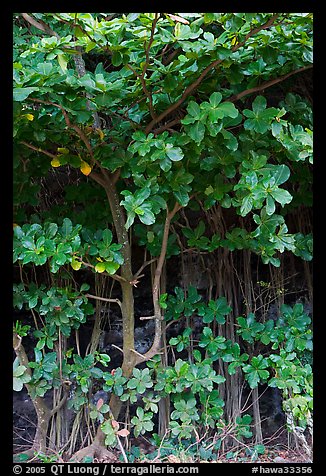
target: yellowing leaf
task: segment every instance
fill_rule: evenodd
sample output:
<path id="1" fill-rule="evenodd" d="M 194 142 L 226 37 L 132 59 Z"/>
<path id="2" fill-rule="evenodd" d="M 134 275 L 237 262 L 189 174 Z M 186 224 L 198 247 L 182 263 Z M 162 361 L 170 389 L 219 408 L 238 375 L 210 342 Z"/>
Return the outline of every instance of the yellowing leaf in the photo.
<path id="1" fill-rule="evenodd" d="M 54 167 L 59 167 L 61 164 L 59 159 L 58 158 L 54 158 L 51 162 L 51 165 Z"/>
<path id="2" fill-rule="evenodd" d="M 231 46 L 233 46 L 237 44 L 238 43 L 237 38 L 238 37 L 234 36 L 231 42 Z"/>
<path id="3" fill-rule="evenodd" d="M 64 154 L 65 155 L 69 154 L 69 150 L 66 148 L 62 148 L 58 147 L 57 150 L 60 154 Z"/>
<path id="4" fill-rule="evenodd" d="M 96 129 L 99 135 L 101 140 L 103 141 L 104 137 L 104 132 L 99 128 Z"/>
<path id="5" fill-rule="evenodd" d="M 25 114 L 24 117 L 26 117 L 27 120 L 32 121 L 34 120 L 34 115 L 32 114 Z"/>
<path id="6" fill-rule="evenodd" d="M 67 66 L 68 60 L 67 60 L 65 55 L 61 54 L 58 54 L 57 57 L 59 64 L 63 72 L 65 72 L 67 70 Z"/>
<path id="7" fill-rule="evenodd" d="M 214 192 L 214 189 L 211 185 L 209 186 L 205 189 L 205 195 L 209 195 Z"/>
<path id="8" fill-rule="evenodd" d="M 102 258 L 98 257 L 95 258 L 100 262 L 103 262 Z"/>
<path id="9" fill-rule="evenodd" d="M 96 271 L 100 273 L 104 272 L 106 268 L 105 263 L 97 263 L 95 267 L 95 271 Z"/>
<path id="10" fill-rule="evenodd" d="M 77 271 L 78 270 L 81 268 L 82 263 L 75 258 L 72 258 L 71 267 L 75 270 Z"/>
<path id="11" fill-rule="evenodd" d="M 84 161 L 83 162 L 82 160 L 80 169 L 83 174 L 87 176 L 89 175 L 92 170 L 92 169 L 88 163 Z"/>

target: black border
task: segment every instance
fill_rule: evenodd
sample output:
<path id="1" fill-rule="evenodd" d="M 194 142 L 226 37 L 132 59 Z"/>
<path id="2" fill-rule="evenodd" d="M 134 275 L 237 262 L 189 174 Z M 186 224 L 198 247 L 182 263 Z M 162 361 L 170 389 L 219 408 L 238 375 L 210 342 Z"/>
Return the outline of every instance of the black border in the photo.
<path id="1" fill-rule="evenodd" d="M 246 463 L 239 468 L 240 463 L 232 463 L 231 470 L 236 468 L 243 473 L 253 474 L 250 469 L 254 466 L 281 468 L 288 466 L 299 466 L 312 467 L 313 471 L 324 466 L 322 459 L 324 432 L 321 418 L 324 413 L 322 386 L 323 379 L 322 370 L 325 357 L 322 353 L 324 337 L 321 326 L 325 319 L 323 312 L 325 304 L 322 300 L 320 291 L 325 282 L 322 260 L 323 228 L 325 218 L 323 195 L 320 190 L 325 179 L 322 167 L 324 159 L 321 147 L 321 141 L 323 130 L 323 118 L 318 109 L 322 107 L 321 100 L 325 94 L 319 83 L 323 80 L 322 39 L 323 17 L 320 4 L 300 1 L 293 2 L 277 1 L 263 5 L 259 2 L 247 1 L 233 1 L 224 5 L 207 2 L 194 3 L 177 1 L 170 5 L 165 2 L 161 6 L 168 11 L 197 11 L 199 6 L 202 11 L 214 11 L 218 8 L 224 11 L 269 11 L 268 6 L 278 11 L 306 11 L 314 13 L 314 124 L 314 147 L 317 151 L 314 169 L 314 182 L 313 186 L 314 204 L 313 208 L 314 238 L 314 269 L 313 273 L 315 318 L 314 325 L 314 425 L 314 459 L 312 464 L 302 464 L 288 465 L 276 464 L 270 465 Z M 2 406 L 0 435 L 4 437 L 1 443 L 1 466 L 8 462 L 11 475 L 12 461 L 12 365 L 11 328 L 12 302 L 12 282 L 9 278 L 12 274 L 12 200 L 13 196 L 12 159 L 13 154 L 12 145 L 12 45 L 13 41 L 12 24 L 12 14 L 18 10 L 29 8 L 35 11 L 52 11 L 51 4 L 38 4 L 38 2 L 17 2 L 9 8 L 5 6 L 1 20 L 1 61 L 2 65 L 1 110 L 3 139 L 1 145 L 1 181 L 0 189 L 3 195 L 1 199 L 1 231 L 0 235 L 2 256 L 1 315 L 2 320 L 1 341 L 1 388 Z M 103 11 L 106 6 L 101 2 L 80 2 L 74 5 L 71 1 L 57 2 L 53 5 L 56 11 L 70 11 L 76 8 L 80 11 L 92 9 Z M 146 11 L 151 7 L 150 2 L 139 1 L 120 4 L 124 11 Z M 198 467 L 201 475 L 201 466 L 205 471 L 210 463 L 189 465 Z M 45 474 L 51 474 L 49 465 L 45 465 L 47 469 Z M 115 5 L 106 5 L 111 9 Z M 223 469 L 219 465 L 216 469 Z M 136 464 L 132 466 L 144 466 Z"/>

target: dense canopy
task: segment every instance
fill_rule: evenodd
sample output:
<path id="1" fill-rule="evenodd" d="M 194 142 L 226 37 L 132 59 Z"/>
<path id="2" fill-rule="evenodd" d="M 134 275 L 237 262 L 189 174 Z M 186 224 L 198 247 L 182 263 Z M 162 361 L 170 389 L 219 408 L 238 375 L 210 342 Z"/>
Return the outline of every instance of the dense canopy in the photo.
<path id="1" fill-rule="evenodd" d="M 23 13 L 14 15 L 14 259 L 15 267 L 14 304 L 22 312 L 14 325 L 14 387 L 19 392 L 24 385 L 34 405 L 38 422 L 31 448 L 18 457 L 45 457 L 50 447 L 58 454 L 81 461 L 114 458 L 115 447 L 123 460 L 133 462 L 128 438 L 154 434 L 153 445 L 159 448 L 164 438 L 184 449 L 200 438 L 207 447 L 206 455 L 191 453 L 193 458 L 217 460 L 226 448 L 237 457 L 244 439 L 253 437 L 250 458 L 265 451 L 258 398 L 262 388 L 277 389 L 281 398 L 284 423 L 308 461 L 311 457 L 308 434 L 312 427 L 311 316 L 305 304 L 312 299 L 310 262 L 312 258 L 311 210 L 312 200 L 312 13 Z M 121 317 L 122 340 L 117 361 L 101 345 L 101 337 L 110 328 L 102 313 L 106 305 Z M 151 327 L 150 345 L 142 352 L 137 346 L 136 329 Z M 135 300 L 149 291 L 150 315 L 136 316 Z M 91 321 L 92 330 L 86 347 L 81 350 L 79 339 Z M 242 384 L 253 400 L 249 413 L 243 405 Z M 186 270 L 191 258 L 201 271 Z M 64 409 L 74 412 L 74 419 L 64 419 Z M 30 338 L 36 352 L 24 349 Z M 98 390 L 110 398 L 93 399 Z M 207 280 L 201 288 L 196 273 Z M 276 303 L 276 316 L 271 317 L 271 308 Z M 46 396 L 54 395 L 52 408 Z"/>

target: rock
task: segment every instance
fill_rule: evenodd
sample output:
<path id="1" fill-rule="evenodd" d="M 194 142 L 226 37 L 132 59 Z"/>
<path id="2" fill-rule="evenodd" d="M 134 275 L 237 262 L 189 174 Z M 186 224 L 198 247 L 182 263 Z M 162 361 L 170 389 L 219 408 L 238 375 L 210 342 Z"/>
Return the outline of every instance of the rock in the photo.
<path id="1" fill-rule="evenodd" d="M 92 397 L 92 402 L 95 406 L 99 400 L 102 399 L 104 403 L 107 403 L 109 399 L 108 398 L 108 393 L 102 390 L 98 390 Z"/>
<path id="2" fill-rule="evenodd" d="M 273 462 L 278 463 L 289 463 L 289 461 L 281 457 L 278 456 L 274 458 L 273 461 Z"/>

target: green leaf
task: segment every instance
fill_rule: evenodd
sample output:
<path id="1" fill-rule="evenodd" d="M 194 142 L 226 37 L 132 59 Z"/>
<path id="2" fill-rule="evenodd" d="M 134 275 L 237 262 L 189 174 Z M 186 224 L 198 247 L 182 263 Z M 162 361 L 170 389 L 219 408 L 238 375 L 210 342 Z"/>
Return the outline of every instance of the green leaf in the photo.
<path id="1" fill-rule="evenodd" d="M 143 214 L 139 216 L 140 221 L 146 225 L 150 225 L 154 223 L 155 223 L 155 216 L 151 210 L 150 205 L 147 205 L 145 209 L 145 205 L 144 205 L 140 208 L 142 208 Z"/>
<path id="2" fill-rule="evenodd" d="M 269 194 L 266 199 L 266 211 L 267 215 L 272 215 L 275 211 L 275 203 L 273 199 Z"/>
<path id="3" fill-rule="evenodd" d="M 258 372 L 254 370 L 247 374 L 247 378 L 250 388 L 256 388 L 260 380 L 260 378 Z"/>
<path id="4" fill-rule="evenodd" d="M 36 296 L 38 295 L 34 296 L 28 301 L 28 305 L 30 309 L 31 309 L 35 308 L 38 302 L 38 296 Z"/>
<path id="5" fill-rule="evenodd" d="M 287 190 L 279 188 L 275 189 L 276 190 L 271 191 L 271 196 L 278 202 L 283 206 L 291 202 L 293 197 L 292 196 Z"/>
<path id="6" fill-rule="evenodd" d="M 190 115 L 194 117 L 194 119 L 199 119 L 201 112 L 200 107 L 196 102 L 192 101 L 190 101 L 188 105 L 187 110 Z"/>
<path id="7" fill-rule="evenodd" d="M 263 96 L 257 96 L 253 102 L 252 104 L 252 108 L 255 113 L 257 113 L 265 110 L 267 105 L 267 102 L 265 97 Z"/>
<path id="8" fill-rule="evenodd" d="M 112 233 L 109 229 L 105 229 L 102 236 L 103 242 L 106 247 L 109 247 L 112 241 Z"/>
<path id="9" fill-rule="evenodd" d="M 199 144 L 203 140 L 205 133 L 205 126 L 201 123 L 203 122 L 196 122 L 194 125 L 189 128 L 188 133 L 191 138 L 192 139 L 197 143 Z"/>
<path id="10" fill-rule="evenodd" d="M 30 455 L 28 454 L 20 453 L 20 454 L 16 456 L 15 454 L 14 461 L 17 462 L 28 462 L 29 458 L 30 460 Z"/>
<path id="11" fill-rule="evenodd" d="M 120 267 L 118 263 L 110 262 L 106 262 L 105 265 L 105 271 L 110 274 L 113 275 L 119 268 Z"/>
<path id="12" fill-rule="evenodd" d="M 112 65 L 116 67 L 121 65 L 123 60 L 123 57 L 119 51 L 114 51 L 112 57 Z"/>
<path id="13" fill-rule="evenodd" d="M 168 156 L 170 160 L 175 161 L 181 161 L 184 156 L 184 155 L 181 148 L 179 147 L 174 147 L 170 145 L 172 144 L 167 144 L 166 149 L 167 156 Z"/>
<path id="14" fill-rule="evenodd" d="M 258 454 L 264 454 L 265 452 L 265 446 L 261 444 L 258 444 L 257 446 L 256 444 L 254 448 L 256 452 L 257 451 Z"/>
<path id="15" fill-rule="evenodd" d="M 71 234 L 72 232 L 72 223 L 70 219 L 68 218 L 64 218 L 62 227 L 61 228 L 61 233 L 63 237 L 67 239 Z"/>
<path id="16" fill-rule="evenodd" d="M 53 239 L 56 234 L 58 229 L 58 225 L 55 223 L 49 223 L 45 228 L 45 237 L 49 239 Z"/>
<path id="17" fill-rule="evenodd" d="M 127 230 L 131 227 L 134 222 L 135 216 L 136 216 L 134 212 L 128 212 L 128 215 L 127 220 L 125 226 L 125 227 Z"/>
<path id="18" fill-rule="evenodd" d="M 181 190 L 179 191 L 174 191 L 173 193 L 177 201 L 184 207 L 189 203 L 190 198 L 188 193 Z"/>
<path id="19" fill-rule="evenodd" d="M 133 206 L 136 207 L 140 206 L 150 195 L 151 193 L 151 191 L 149 187 L 145 187 L 142 189 L 137 191 L 134 196 L 133 202 Z"/>
<path id="20" fill-rule="evenodd" d="M 220 103 L 222 99 L 222 94 L 218 92 L 214 92 L 210 97 L 210 99 L 209 100 L 213 107 L 217 107 Z"/>
<path id="21" fill-rule="evenodd" d="M 251 210 L 253 206 L 253 199 L 252 195 L 247 195 L 242 201 L 241 207 L 240 208 L 240 212 L 241 216 L 246 216 Z"/>
<path id="22" fill-rule="evenodd" d="M 238 111 L 232 102 L 223 102 L 223 103 L 219 105 L 218 110 L 222 112 L 223 113 L 223 117 L 227 117 L 236 118 L 238 115 Z"/>
<path id="23" fill-rule="evenodd" d="M 32 92 L 37 91 L 38 91 L 39 88 L 35 87 L 28 87 L 24 88 L 14 88 L 13 91 L 13 100 L 19 102 L 21 102 L 25 100 Z"/>
<path id="24" fill-rule="evenodd" d="M 275 180 L 275 185 L 280 185 L 286 181 L 287 181 L 290 176 L 290 171 L 289 167 L 283 164 L 281 165 L 276 166 L 276 172 L 273 176 Z"/>

